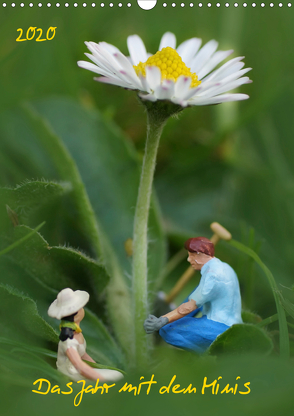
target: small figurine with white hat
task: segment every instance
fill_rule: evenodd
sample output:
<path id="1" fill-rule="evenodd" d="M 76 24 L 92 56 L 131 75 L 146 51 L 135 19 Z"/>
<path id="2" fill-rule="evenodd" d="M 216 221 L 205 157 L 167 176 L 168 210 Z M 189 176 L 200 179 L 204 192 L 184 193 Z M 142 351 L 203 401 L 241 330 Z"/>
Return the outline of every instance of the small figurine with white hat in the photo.
<path id="1" fill-rule="evenodd" d="M 95 362 L 86 352 L 86 342 L 83 336 L 80 327 L 80 323 L 84 317 L 85 313 L 83 308 L 89 300 L 89 295 L 86 291 L 74 290 L 67 288 L 58 293 L 56 300 L 50 306 L 48 310 L 48 315 L 54 318 L 61 319 L 60 330 L 57 360 L 57 369 L 75 381 L 86 379 L 106 381 L 116 381 L 123 378 L 123 374 L 119 371 L 108 369 L 96 369 L 89 366 L 84 360 Z"/>

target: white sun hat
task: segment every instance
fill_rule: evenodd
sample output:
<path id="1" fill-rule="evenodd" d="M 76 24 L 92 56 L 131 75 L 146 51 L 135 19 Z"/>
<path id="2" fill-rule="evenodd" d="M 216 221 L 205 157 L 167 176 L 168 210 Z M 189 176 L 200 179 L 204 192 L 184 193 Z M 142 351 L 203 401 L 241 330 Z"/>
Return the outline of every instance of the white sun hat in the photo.
<path id="1" fill-rule="evenodd" d="M 64 317 L 69 316 L 77 312 L 86 305 L 89 300 L 89 295 L 86 291 L 82 291 L 78 290 L 74 291 L 70 288 L 66 288 L 59 292 L 56 299 L 50 306 L 48 310 L 48 315 L 54 318 L 61 319 Z"/>

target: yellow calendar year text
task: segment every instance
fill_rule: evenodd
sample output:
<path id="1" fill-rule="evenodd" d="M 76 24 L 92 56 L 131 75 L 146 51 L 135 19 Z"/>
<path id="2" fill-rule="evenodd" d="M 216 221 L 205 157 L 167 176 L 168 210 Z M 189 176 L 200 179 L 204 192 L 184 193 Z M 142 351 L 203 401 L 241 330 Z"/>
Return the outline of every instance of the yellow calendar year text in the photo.
<path id="1" fill-rule="evenodd" d="M 49 27 L 46 33 L 46 37 L 44 37 L 45 35 L 45 31 L 43 35 L 43 29 L 35 27 L 29 27 L 26 32 L 25 37 L 24 36 L 24 32 L 22 28 L 18 28 L 16 32 L 21 32 L 20 33 L 16 40 L 18 42 L 34 40 L 38 42 L 40 42 L 48 40 L 52 40 L 55 36 L 57 27 Z"/>

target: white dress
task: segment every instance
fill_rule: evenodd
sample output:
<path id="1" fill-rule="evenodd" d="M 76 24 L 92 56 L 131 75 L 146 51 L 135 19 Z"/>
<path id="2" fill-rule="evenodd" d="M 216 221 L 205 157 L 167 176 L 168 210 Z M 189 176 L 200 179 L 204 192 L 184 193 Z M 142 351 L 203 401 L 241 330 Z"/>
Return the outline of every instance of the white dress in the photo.
<path id="1" fill-rule="evenodd" d="M 86 352 L 86 343 L 85 338 L 82 344 L 78 342 L 75 338 L 71 339 L 69 338 L 65 341 L 59 341 L 58 348 L 57 361 L 56 365 L 58 370 L 70 378 L 75 381 L 84 380 L 85 378 L 78 371 L 71 362 L 68 357 L 66 353 L 67 349 L 74 348 L 78 353 L 82 357 Z M 115 381 L 119 380 L 123 378 L 123 374 L 118 371 L 114 370 L 106 369 L 94 369 L 98 373 L 96 378 L 103 377 L 103 381 Z"/>

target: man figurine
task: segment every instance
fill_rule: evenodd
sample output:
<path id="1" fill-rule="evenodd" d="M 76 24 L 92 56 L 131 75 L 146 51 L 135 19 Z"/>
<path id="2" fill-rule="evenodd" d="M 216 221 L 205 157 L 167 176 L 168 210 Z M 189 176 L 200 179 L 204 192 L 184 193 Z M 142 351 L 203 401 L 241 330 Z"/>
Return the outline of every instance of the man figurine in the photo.
<path id="1" fill-rule="evenodd" d="M 147 318 L 144 323 L 144 330 L 149 334 L 157 330 L 162 338 L 168 343 L 174 346 L 199 353 L 203 353 L 216 338 L 220 334 L 234 324 L 242 323 L 241 312 L 241 300 L 239 284 L 237 276 L 233 269 L 227 264 L 214 257 L 214 245 L 210 240 L 204 237 L 197 237 L 186 240 L 185 247 L 188 251 L 188 261 L 194 269 L 201 271 L 201 279 L 199 284 L 186 301 L 174 310 L 158 318 L 152 315 Z M 194 316 L 201 310 L 202 312 L 202 317 L 198 318 Z"/>

